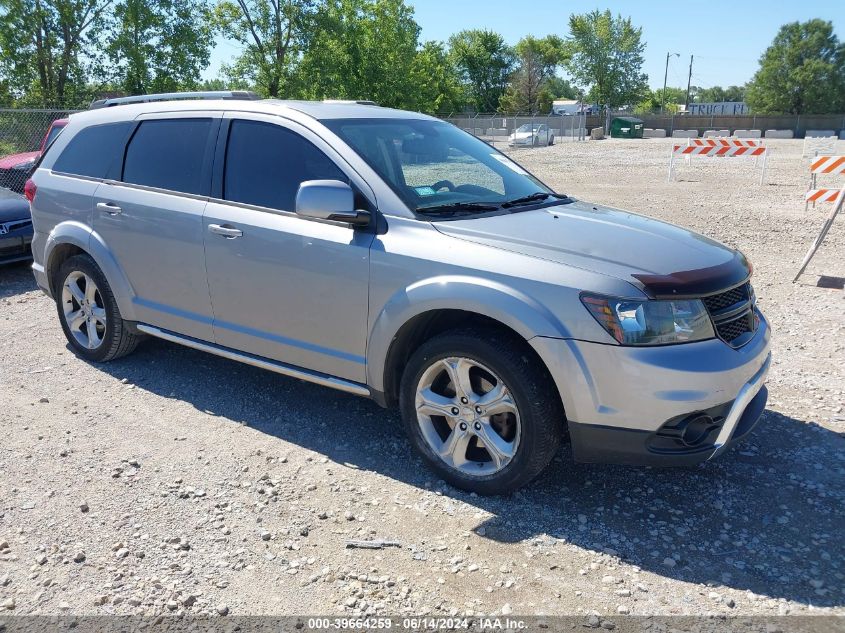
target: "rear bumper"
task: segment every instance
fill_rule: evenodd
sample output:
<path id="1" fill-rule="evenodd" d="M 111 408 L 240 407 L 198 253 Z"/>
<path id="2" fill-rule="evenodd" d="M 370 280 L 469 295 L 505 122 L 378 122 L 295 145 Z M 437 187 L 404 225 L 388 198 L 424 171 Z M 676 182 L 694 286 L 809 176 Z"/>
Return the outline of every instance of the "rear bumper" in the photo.
<path id="1" fill-rule="evenodd" d="M 752 340 L 740 349 L 734 349 L 719 340 L 669 346 L 636 348 L 569 340 L 535 338 L 530 341 L 549 369 L 559 390 L 566 412 L 575 461 L 662 465 L 684 465 L 707 461 L 752 431 L 766 405 L 767 393 L 764 384 L 770 364 L 770 333 L 767 321 L 760 314 L 760 325 Z"/>

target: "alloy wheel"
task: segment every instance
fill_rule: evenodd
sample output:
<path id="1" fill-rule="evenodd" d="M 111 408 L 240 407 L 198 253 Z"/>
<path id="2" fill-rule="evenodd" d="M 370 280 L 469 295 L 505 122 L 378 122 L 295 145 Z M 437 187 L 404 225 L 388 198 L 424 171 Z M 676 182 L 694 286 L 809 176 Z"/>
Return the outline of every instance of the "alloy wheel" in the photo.
<path id="1" fill-rule="evenodd" d="M 462 357 L 448 357 L 437 361 L 424 371 L 417 386 L 415 402 L 418 422 L 422 436 L 430 448 L 444 463 L 466 475 L 478 477 L 493 475 L 506 467 L 516 455 L 521 435 L 520 417 L 514 398 L 504 382 L 490 369 L 471 359 Z"/>
<path id="2" fill-rule="evenodd" d="M 68 329 L 76 341 L 83 347 L 90 350 L 95 350 L 102 345 L 106 330 L 107 317 L 102 296 L 94 280 L 88 275 L 80 271 L 74 271 L 69 274 L 65 280 L 62 289 L 62 312 Z"/>

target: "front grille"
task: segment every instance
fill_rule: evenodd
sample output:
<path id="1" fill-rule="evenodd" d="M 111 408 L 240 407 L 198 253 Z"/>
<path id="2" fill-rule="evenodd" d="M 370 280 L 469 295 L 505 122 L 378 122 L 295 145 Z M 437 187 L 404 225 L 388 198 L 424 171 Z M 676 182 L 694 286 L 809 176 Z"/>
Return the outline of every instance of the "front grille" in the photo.
<path id="1" fill-rule="evenodd" d="M 718 294 L 703 297 L 702 301 L 709 312 L 718 336 L 733 347 L 739 347 L 745 344 L 751 337 L 756 329 L 757 322 L 753 312 L 752 291 L 749 282 L 745 284 Z"/>

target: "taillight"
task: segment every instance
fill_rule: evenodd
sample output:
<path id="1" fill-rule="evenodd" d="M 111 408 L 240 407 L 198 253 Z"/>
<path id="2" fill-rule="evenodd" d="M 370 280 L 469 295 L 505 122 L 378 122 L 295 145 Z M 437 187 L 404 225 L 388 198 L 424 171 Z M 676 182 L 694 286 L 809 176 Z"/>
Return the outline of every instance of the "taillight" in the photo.
<path id="1" fill-rule="evenodd" d="M 34 200 L 37 191 L 37 187 L 32 179 L 28 179 L 25 184 L 24 189 L 24 195 L 31 204 Z"/>

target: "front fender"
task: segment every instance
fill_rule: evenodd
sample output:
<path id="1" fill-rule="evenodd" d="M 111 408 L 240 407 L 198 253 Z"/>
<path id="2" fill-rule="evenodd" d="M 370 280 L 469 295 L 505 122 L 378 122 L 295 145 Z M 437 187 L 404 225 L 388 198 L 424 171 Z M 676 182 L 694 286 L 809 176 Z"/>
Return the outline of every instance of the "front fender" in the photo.
<path id="1" fill-rule="evenodd" d="M 55 290 L 52 286 L 54 274 L 62 262 L 55 256 L 59 246 L 67 244 L 80 248 L 92 257 L 103 273 L 116 299 L 122 318 L 132 321 L 136 319 L 132 300 L 135 294 L 129 282 L 111 251 L 99 235 L 84 224 L 76 221 L 67 221 L 56 225 L 47 237 L 44 252 L 45 273 L 50 286 L 51 293 L 55 296 Z"/>
<path id="2" fill-rule="evenodd" d="M 430 311 L 443 310 L 460 310 L 478 314 L 494 319 L 514 330 L 527 340 L 537 336 L 544 336 L 556 338 L 569 338 L 570 334 L 561 321 L 544 306 L 528 295 L 496 281 L 469 276 L 445 275 L 419 281 L 395 293 L 384 305 L 376 317 L 371 328 L 367 349 L 367 368 L 368 384 L 376 391 L 383 392 L 385 388 L 385 368 L 390 347 L 401 328 L 413 318 Z"/>

